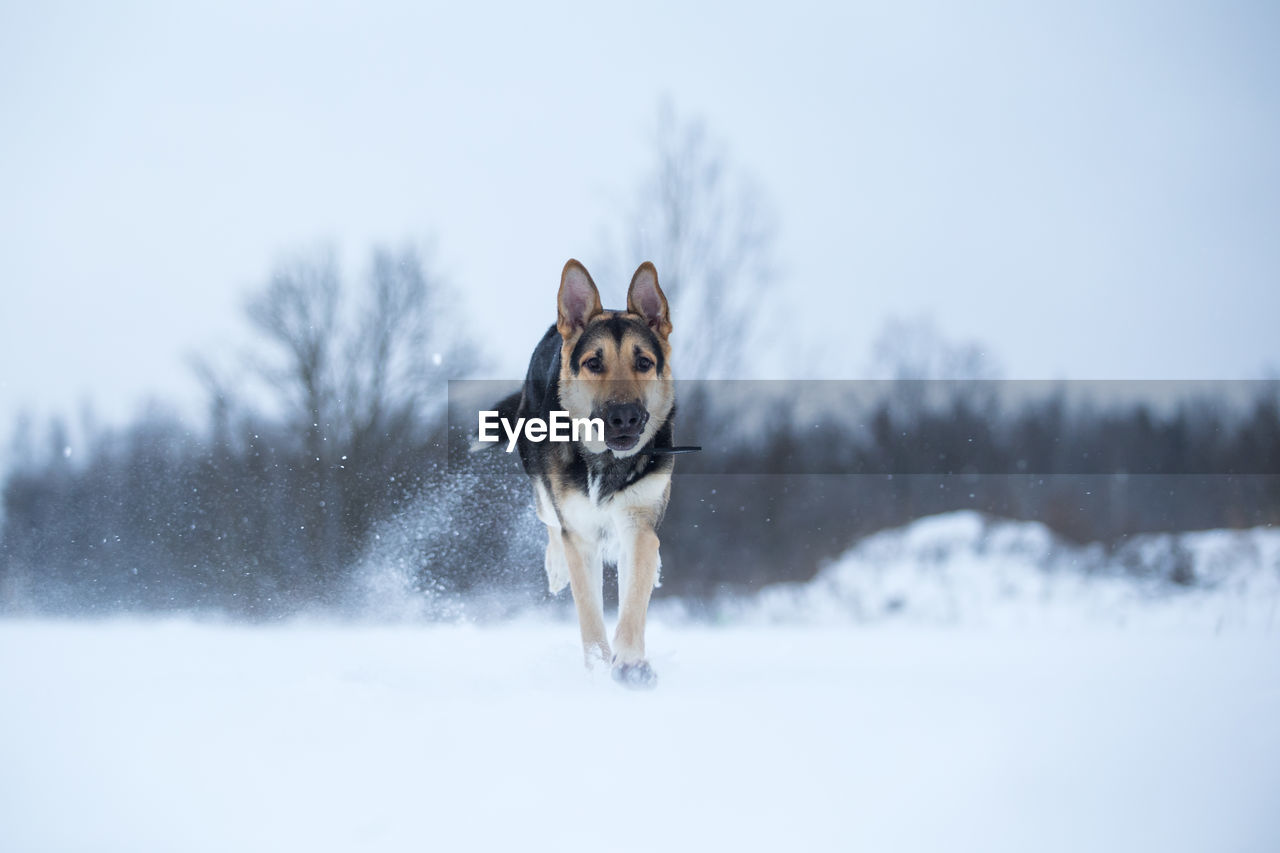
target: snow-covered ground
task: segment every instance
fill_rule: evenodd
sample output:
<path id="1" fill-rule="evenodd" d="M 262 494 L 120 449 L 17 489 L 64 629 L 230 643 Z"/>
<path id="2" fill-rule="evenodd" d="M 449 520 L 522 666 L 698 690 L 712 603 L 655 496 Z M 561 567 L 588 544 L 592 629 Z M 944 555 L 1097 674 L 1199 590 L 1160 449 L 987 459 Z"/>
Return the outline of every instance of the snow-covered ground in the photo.
<path id="1" fill-rule="evenodd" d="M 77 623 L 0 621 L 0 848 L 6 851 L 353 850 L 1053 850 L 1268 851 L 1280 849 L 1280 639 L 1271 633 L 1006 627 L 701 627 L 657 622 L 649 647 L 662 683 L 651 693 L 628 692 L 581 667 L 573 625 L 552 621 L 491 626 L 225 625 L 185 621 Z"/>
<path id="2" fill-rule="evenodd" d="M 654 608 L 648 647 L 661 681 L 654 692 L 629 692 L 582 668 L 575 627 L 555 605 L 512 621 L 475 624 L 297 622 L 255 627 L 204 620 L 0 621 L 0 851 L 759 850 L 1274 851 L 1280 841 L 1280 533 L 1262 530 L 1138 538 L 1116 553 L 1065 545 L 1038 525 L 998 522 L 959 512 L 866 539 L 808 584 L 770 588 L 754 598 L 724 601 L 699 623 L 671 600 Z"/>

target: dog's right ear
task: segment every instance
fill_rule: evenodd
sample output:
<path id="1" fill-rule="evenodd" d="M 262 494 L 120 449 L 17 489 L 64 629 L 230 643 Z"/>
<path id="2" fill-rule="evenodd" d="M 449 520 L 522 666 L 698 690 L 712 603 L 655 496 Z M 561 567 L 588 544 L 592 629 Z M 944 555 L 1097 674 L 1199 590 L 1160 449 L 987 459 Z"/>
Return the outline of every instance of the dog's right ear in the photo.
<path id="1" fill-rule="evenodd" d="M 577 259 L 571 259 L 564 265 L 558 297 L 558 308 L 557 329 L 561 336 L 566 340 L 585 327 L 589 320 L 603 310 L 598 291 L 586 268 Z"/>

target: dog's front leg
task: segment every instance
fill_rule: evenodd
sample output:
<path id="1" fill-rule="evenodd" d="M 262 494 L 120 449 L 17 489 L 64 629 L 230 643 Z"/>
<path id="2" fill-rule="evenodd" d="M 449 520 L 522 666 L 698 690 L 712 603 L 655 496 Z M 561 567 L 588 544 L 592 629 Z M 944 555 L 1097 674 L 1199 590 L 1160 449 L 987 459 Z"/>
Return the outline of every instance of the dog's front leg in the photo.
<path id="1" fill-rule="evenodd" d="M 620 572 L 620 578 L 626 578 L 626 589 L 619 589 L 620 603 L 619 620 L 615 636 L 614 676 L 617 680 L 630 684 L 645 686 L 653 683 L 656 677 L 645 660 L 645 647 L 644 638 L 647 610 L 659 568 L 659 539 L 652 527 L 645 525 L 635 530 L 628 547 L 623 550 L 622 559 L 628 563 L 625 571 Z"/>
<path id="2" fill-rule="evenodd" d="M 596 659 L 609 663 L 612 657 L 606 635 L 603 613 L 603 568 L 600 562 L 596 544 L 568 530 L 562 532 L 565 559 L 568 566 L 570 585 L 579 619 L 584 652 L 588 666 Z"/>

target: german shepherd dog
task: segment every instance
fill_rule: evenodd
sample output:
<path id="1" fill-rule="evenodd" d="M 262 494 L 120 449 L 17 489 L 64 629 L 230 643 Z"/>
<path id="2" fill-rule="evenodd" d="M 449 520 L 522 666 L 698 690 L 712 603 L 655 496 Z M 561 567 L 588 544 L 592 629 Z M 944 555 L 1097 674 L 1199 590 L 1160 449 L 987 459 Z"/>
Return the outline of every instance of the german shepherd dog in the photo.
<path id="1" fill-rule="evenodd" d="M 600 418 L 604 427 L 572 441 L 530 441 L 523 431 L 517 443 L 523 467 L 533 483 L 537 516 L 548 528 L 545 567 L 550 591 L 555 594 L 569 584 L 576 607 L 587 664 L 610 663 L 614 679 L 629 686 L 652 686 L 657 678 L 645 658 L 644 636 L 647 608 L 660 571 L 658 528 L 668 503 L 674 459 L 661 451 L 671 448 L 675 399 L 669 339 L 672 330 L 667 303 L 653 263 L 643 262 L 631 278 L 625 311 L 605 311 L 592 277 L 581 263 L 571 258 L 563 268 L 557 300 L 557 318 L 534 350 L 522 390 L 497 404 L 501 417 L 550 419 L 552 410 L 565 411 L 570 418 Z M 603 564 L 617 565 L 619 584 L 619 618 L 612 644 L 607 640 L 603 609 Z"/>

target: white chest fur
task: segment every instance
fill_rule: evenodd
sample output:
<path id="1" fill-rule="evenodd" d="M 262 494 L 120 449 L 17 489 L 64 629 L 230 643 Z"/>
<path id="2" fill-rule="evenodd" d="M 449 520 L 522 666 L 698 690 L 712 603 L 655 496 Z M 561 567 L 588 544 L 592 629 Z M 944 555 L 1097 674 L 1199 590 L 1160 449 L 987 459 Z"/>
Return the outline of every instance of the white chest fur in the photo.
<path id="1" fill-rule="evenodd" d="M 589 542 L 594 542 L 602 562 L 616 564 L 623 568 L 629 561 L 630 553 L 638 530 L 653 523 L 653 509 L 664 501 L 671 476 L 667 473 L 651 475 L 603 499 L 598 498 L 598 485 L 589 481 L 589 494 L 573 493 L 565 497 L 559 509 L 564 526 Z"/>

